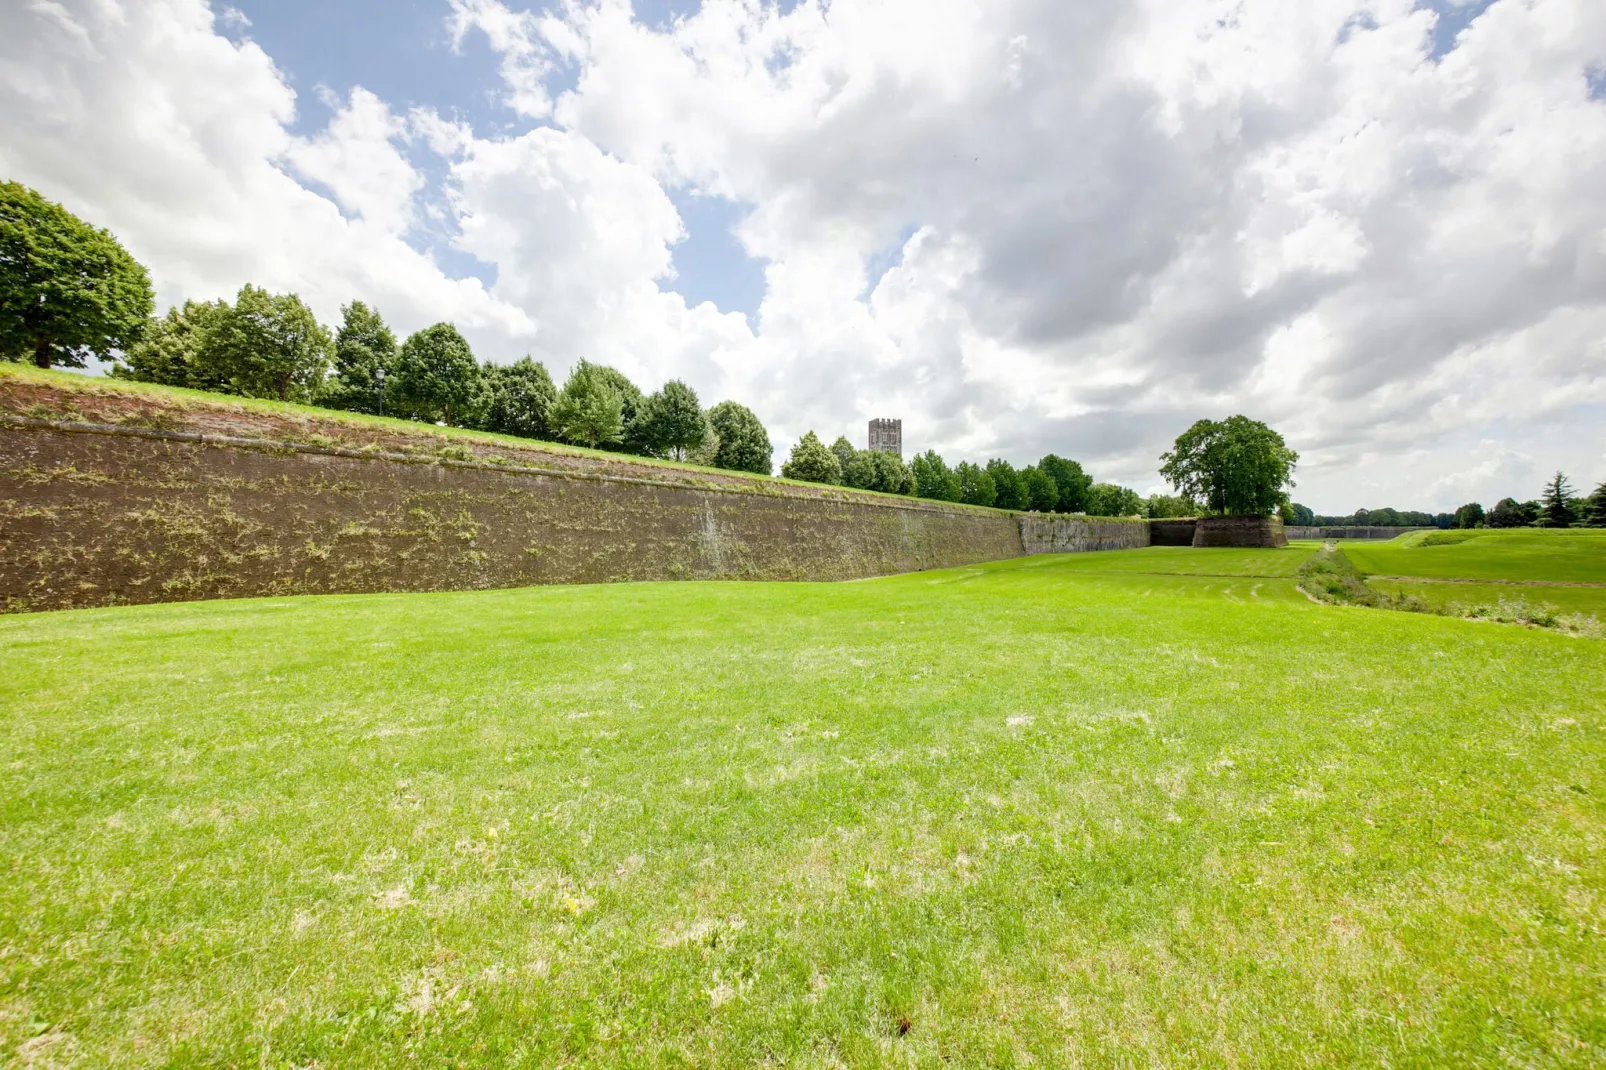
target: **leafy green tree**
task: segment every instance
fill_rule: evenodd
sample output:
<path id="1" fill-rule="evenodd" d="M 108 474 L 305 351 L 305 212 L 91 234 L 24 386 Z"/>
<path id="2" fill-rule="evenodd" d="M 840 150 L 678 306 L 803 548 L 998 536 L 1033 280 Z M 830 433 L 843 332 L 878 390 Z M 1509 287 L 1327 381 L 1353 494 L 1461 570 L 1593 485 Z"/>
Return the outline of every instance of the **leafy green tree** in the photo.
<path id="1" fill-rule="evenodd" d="M 1315 514 L 1309 507 L 1297 503 L 1293 503 L 1294 518 L 1293 523 L 1299 526 L 1314 526 L 1316 522 Z M 1151 512 L 1151 516 L 1155 515 Z"/>
<path id="2" fill-rule="evenodd" d="M 878 489 L 879 475 L 873 455 L 876 451 L 853 449 L 850 445 L 845 462 L 837 446 L 847 441 L 840 437 L 831 447 L 832 453 L 837 456 L 842 468 L 844 486 L 862 489 Z"/>
<path id="3" fill-rule="evenodd" d="M 199 389 L 216 390 L 224 384 L 204 375 L 201 350 L 209 325 L 215 318 L 232 314 L 232 308 L 225 301 L 207 302 L 186 301 L 183 306 L 172 306 L 165 316 L 151 320 L 139 341 L 121 355 L 108 374 L 115 378 Z"/>
<path id="4" fill-rule="evenodd" d="M 913 493 L 913 477 L 909 468 L 897 454 L 879 450 L 866 450 L 869 461 L 875 472 L 875 481 L 870 488 L 888 493 L 909 495 Z"/>
<path id="5" fill-rule="evenodd" d="M 1602 482 L 1594 490 L 1582 503 L 1582 521 L 1585 526 L 1596 528 L 1606 527 L 1606 482 Z"/>
<path id="6" fill-rule="evenodd" d="M 654 456 L 685 460 L 690 452 L 701 446 L 712 431 L 695 392 L 681 380 L 672 380 L 645 400 L 637 420 L 639 426 L 637 435 L 646 452 Z"/>
<path id="7" fill-rule="evenodd" d="M 1052 512 L 1057 509 L 1060 499 L 1060 492 L 1053 478 L 1036 466 L 1029 466 L 1021 472 L 1026 491 L 1026 509 L 1036 512 Z"/>
<path id="8" fill-rule="evenodd" d="M 1384 527 L 1396 527 L 1407 526 L 1405 519 L 1399 512 L 1390 506 L 1372 510 L 1362 509 L 1356 511 L 1356 524 Z"/>
<path id="9" fill-rule="evenodd" d="M 910 465 L 916 496 L 933 500 L 958 502 L 961 498 L 961 488 L 959 478 L 946 464 L 942 457 L 933 450 L 929 450 L 922 454 L 916 455 Z"/>
<path id="10" fill-rule="evenodd" d="M 1143 516 L 1145 508 L 1143 499 L 1133 490 L 1115 484 L 1101 483 L 1090 488 L 1087 496 L 1086 511 L 1089 516 Z"/>
<path id="11" fill-rule="evenodd" d="M 91 354 L 104 360 L 129 351 L 144 333 L 154 308 L 154 295 L 147 272 L 108 231 L 94 227 L 32 190 L 16 182 L 0 182 L 0 359 L 31 362 L 44 369 L 52 366 L 83 367 Z"/>
<path id="12" fill-rule="evenodd" d="M 708 413 L 709 421 L 718 439 L 718 443 L 712 466 L 728 470 L 752 472 L 768 475 L 772 474 L 772 446 L 766 430 L 751 410 L 733 401 L 724 401 L 714 406 Z"/>
<path id="13" fill-rule="evenodd" d="M 484 365 L 481 375 L 483 398 L 481 406 L 483 430 L 533 439 L 548 439 L 552 438 L 551 413 L 557 399 L 557 389 L 543 364 L 526 355 L 509 365 Z"/>
<path id="14" fill-rule="evenodd" d="M 296 294 L 273 294 L 247 283 L 239 292 L 231 310 L 209 316 L 198 355 L 198 377 L 217 389 L 244 396 L 308 402 L 320 392 L 330 359 L 333 339 Z"/>
<path id="15" fill-rule="evenodd" d="M 1067 513 L 1088 511 L 1088 495 L 1093 483 L 1092 477 L 1088 476 L 1079 463 L 1048 454 L 1038 462 L 1037 468 L 1054 480 L 1060 496 L 1054 511 Z"/>
<path id="16" fill-rule="evenodd" d="M 1024 477 L 1008 461 L 1001 459 L 994 459 L 987 462 L 986 471 L 993 479 L 995 486 L 995 506 L 1002 509 L 1023 510 L 1028 507 L 1028 491 Z"/>
<path id="17" fill-rule="evenodd" d="M 1492 528 L 1507 528 L 1521 526 L 1525 522 L 1521 519 L 1520 510 L 1520 504 L 1511 498 L 1507 497 L 1499 501 L 1488 513 L 1486 519 L 1486 526 Z"/>
<path id="18" fill-rule="evenodd" d="M 968 504 L 983 506 L 991 506 L 995 504 L 997 496 L 997 487 L 992 477 L 985 468 L 967 461 L 956 466 L 955 473 L 960 485 L 960 500 Z"/>
<path id="19" fill-rule="evenodd" d="M 1463 529 L 1469 529 L 1476 528 L 1482 525 L 1485 519 L 1485 511 L 1481 504 L 1475 502 L 1466 504 L 1458 508 L 1454 515 L 1454 526 Z"/>
<path id="20" fill-rule="evenodd" d="M 1547 483 L 1541 498 L 1541 508 L 1538 522 L 1545 527 L 1570 527 L 1577 518 L 1575 503 L 1577 496 L 1568 478 L 1558 470 L 1551 482 Z"/>
<path id="21" fill-rule="evenodd" d="M 793 446 L 788 460 L 782 465 L 781 474 L 789 479 L 828 484 L 841 484 L 843 478 L 840 463 L 836 455 L 822 443 L 814 431 L 810 430 Z"/>
<path id="22" fill-rule="evenodd" d="M 846 478 L 848 466 L 852 461 L 856 452 L 855 448 L 845 436 L 839 436 L 829 447 L 837 458 Z"/>
<path id="23" fill-rule="evenodd" d="M 895 454 L 879 450 L 861 450 L 853 449 L 843 467 L 843 484 L 850 487 L 880 491 L 895 494 L 905 494 L 910 492 L 910 471 Z M 840 460 L 842 453 L 833 444 L 832 451 Z"/>
<path id="24" fill-rule="evenodd" d="M 361 301 L 355 300 L 342 307 L 342 323 L 335 336 L 333 364 L 333 372 L 318 403 L 326 407 L 364 413 L 377 413 L 380 408 L 380 373 L 394 374 L 397 348 L 396 337 L 379 314 Z"/>
<path id="25" fill-rule="evenodd" d="M 643 439 L 640 418 L 645 402 L 645 395 L 624 373 L 605 365 L 593 365 L 602 382 L 615 392 L 619 399 L 622 428 L 619 439 L 602 439 L 599 444 L 606 446 L 611 442 L 619 442 L 622 452 L 642 454 L 650 452 L 647 444 Z"/>
<path id="26" fill-rule="evenodd" d="M 1146 503 L 1146 516 L 1157 519 L 1193 517 L 1198 515 L 1199 509 L 1196 503 L 1184 496 L 1159 494 L 1150 495 Z M 1298 522 L 1297 506 L 1294 507 L 1296 518 L 1294 522 Z"/>
<path id="27" fill-rule="evenodd" d="M 593 448 L 621 441 L 624 431 L 623 404 L 609 369 L 581 360 L 571 374 L 550 412 L 551 429 L 563 439 Z"/>
<path id="28" fill-rule="evenodd" d="M 1200 420 L 1176 440 L 1174 449 L 1162 455 L 1161 473 L 1181 494 L 1201 502 L 1212 514 L 1267 516 L 1273 514 L 1287 498 L 1285 487 L 1294 487 L 1293 474 L 1299 455 L 1287 446 L 1281 435 L 1262 423 L 1237 415 L 1224 421 Z"/>
<path id="29" fill-rule="evenodd" d="M 481 369 L 468 343 L 451 323 L 438 323 L 410 335 L 397 354 L 395 374 L 386 383 L 386 408 L 398 415 L 455 426 L 472 426 L 478 422 L 478 407 L 483 401 L 480 387 Z"/>

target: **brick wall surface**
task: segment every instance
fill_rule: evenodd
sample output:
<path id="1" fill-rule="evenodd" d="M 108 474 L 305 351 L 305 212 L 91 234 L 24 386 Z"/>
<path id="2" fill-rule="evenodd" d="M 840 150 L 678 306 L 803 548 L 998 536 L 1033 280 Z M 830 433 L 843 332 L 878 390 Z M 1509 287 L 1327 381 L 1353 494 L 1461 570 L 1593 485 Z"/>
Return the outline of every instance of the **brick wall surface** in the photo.
<path id="1" fill-rule="evenodd" d="M 1274 517 L 1256 517 L 1228 516 L 1224 517 L 1206 517 L 1198 519 L 1193 542 L 1194 547 L 1269 548 L 1287 546 L 1287 540 L 1281 519 Z"/>
<path id="2" fill-rule="evenodd" d="M 1024 514 L 1019 517 L 1020 536 L 1024 551 L 1029 554 L 1076 552 L 1144 547 L 1150 544 L 1148 521 L 1073 515 L 1041 514 Z"/>

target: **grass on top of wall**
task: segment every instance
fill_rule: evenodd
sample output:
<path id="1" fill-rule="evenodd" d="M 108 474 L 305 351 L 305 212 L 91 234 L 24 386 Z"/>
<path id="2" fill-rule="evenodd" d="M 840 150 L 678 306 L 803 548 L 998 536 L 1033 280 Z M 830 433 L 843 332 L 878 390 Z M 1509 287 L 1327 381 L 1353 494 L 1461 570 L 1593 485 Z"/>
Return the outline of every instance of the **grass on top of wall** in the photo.
<path id="1" fill-rule="evenodd" d="M 639 465 L 692 475 L 716 475 L 724 479 L 750 480 L 757 487 L 793 486 L 903 502 L 917 502 L 992 515 L 1015 515 L 1014 511 L 954 502 L 939 502 L 872 490 L 819 484 L 770 475 L 713 468 L 688 463 L 584 447 L 567 443 L 526 438 L 496 433 L 267 399 L 243 397 L 178 387 L 116 379 L 0 361 L 0 385 L 6 377 L 69 392 L 113 394 L 152 401 L 177 410 L 208 408 L 330 422 L 380 433 L 437 437 L 444 443 L 481 443 L 535 453 L 544 452 L 622 464 Z M 776 466 L 784 455 L 777 449 Z"/>

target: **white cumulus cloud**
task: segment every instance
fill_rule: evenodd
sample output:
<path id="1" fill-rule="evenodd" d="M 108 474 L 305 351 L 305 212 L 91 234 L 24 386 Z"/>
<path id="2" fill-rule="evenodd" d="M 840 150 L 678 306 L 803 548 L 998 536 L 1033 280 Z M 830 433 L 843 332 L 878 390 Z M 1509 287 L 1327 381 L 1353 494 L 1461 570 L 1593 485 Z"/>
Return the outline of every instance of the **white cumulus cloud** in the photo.
<path id="1" fill-rule="evenodd" d="M 1156 455 L 1195 418 L 1243 412 L 1279 427 L 1305 456 L 1299 498 L 1325 512 L 1380 506 L 1452 508 L 1468 493 L 1530 495 L 1532 479 L 1560 466 L 1591 483 L 1606 476 L 1606 100 L 1591 92 L 1590 72 L 1606 69 L 1606 7 L 1593 0 L 1495 0 L 1442 58 L 1433 56 L 1434 13 L 1409 0 L 804 0 L 786 9 L 758 0 L 712 0 L 664 27 L 642 25 L 626 0 L 442 0 L 441 20 L 453 43 L 479 33 L 495 54 L 503 106 L 526 125 L 508 134 L 420 110 L 406 115 L 360 86 L 335 99 L 328 126 L 306 137 L 289 133 L 298 101 L 268 55 L 224 38 L 203 0 L 32 0 L 0 10 L 0 168 L 113 229 L 155 270 L 164 298 L 225 294 L 246 280 L 302 292 L 327 319 L 351 296 L 375 302 L 402 329 L 452 318 L 495 360 L 533 351 L 559 373 L 580 356 L 614 363 L 646 384 L 681 375 L 711 400 L 735 396 L 755 407 L 781 445 L 808 429 L 859 437 L 868 416 L 903 416 L 907 444 L 960 457 L 1029 460 L 1049 450 L 1083 459 L 1098 475 L 1157 490 Z M 675 292 L 676 190 L 723 198 L 743 207 L 735 237 L 763 269 L 764 297 L 753 321 Z M 490 285 L 442 271 L 432 242 L 492 267 Z"/>

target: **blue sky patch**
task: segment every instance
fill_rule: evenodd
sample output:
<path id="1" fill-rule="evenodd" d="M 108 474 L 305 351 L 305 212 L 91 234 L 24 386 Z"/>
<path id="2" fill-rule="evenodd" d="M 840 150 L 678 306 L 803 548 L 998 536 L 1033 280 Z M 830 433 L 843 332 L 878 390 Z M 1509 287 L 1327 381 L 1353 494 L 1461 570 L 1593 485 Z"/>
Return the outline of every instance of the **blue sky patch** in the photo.
<path id="1" fill-rule="evenodd" d="M 919 229 L 919 225 L 911 224 L 904 227 L 896 241 L 872 254 L 867 260 L 866 265 L 867 286 L 863 296 L 867 299 L 874 291 L 886 273 L 903 263 L 904 250 L 908 242 Z"/>
<path id="2" fill-rule="evenodd" d="M 1428 0 L 1420 5 L 1435 11 L 1439 17 L 1434 31 L 1433 58 L 1438 59 L 1455 48 L 1457 36 L 1492 4 L 1495 0 L 1475 0 L 1459 5 L 1446 0 Z"/>
<path id="3" fill-rule="evenodd" d="M 668 190 L 689 237 L 673 247 L 673 259 L 678 278 L 661 282 L 660 287 L 683 294 L 689 307 L 711 300 L 721 312 L 741 312 L 753 323 L 765 292 L 764 261 L 749 256 L 733 230 L 750 208 L 722 197 L 698 195 L 687 190 Z"/>

